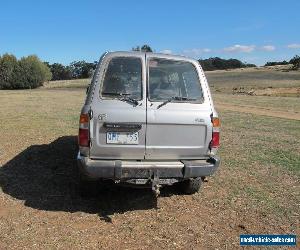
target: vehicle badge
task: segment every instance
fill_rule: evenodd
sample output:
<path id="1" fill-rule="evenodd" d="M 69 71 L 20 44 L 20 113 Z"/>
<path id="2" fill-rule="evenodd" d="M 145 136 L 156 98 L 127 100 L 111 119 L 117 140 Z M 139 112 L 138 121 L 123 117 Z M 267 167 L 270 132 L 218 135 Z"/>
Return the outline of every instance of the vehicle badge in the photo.
<path id="1" fill-rule="evenodd" d="M 98 119 L 101 121 L 103 121 L 107 119 L 107 114 L 99 114 Z"/>
<path id="2" fill-rule="evenodd" d="M 196 117 L 195 122 L 199 123 L 203 123 L 204 121 L 204 119 L 198 118 L 197 119 Z"/>

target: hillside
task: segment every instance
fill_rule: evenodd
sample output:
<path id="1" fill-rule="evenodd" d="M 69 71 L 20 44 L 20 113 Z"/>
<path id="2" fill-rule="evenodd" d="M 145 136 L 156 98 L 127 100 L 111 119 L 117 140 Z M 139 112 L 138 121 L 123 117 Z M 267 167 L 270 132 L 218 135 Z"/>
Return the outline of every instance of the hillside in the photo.
<path id="1" fill-rule="evenodd" d="M 276 66 L 264 67 L 246 68 L 231 70 L 222 70 L 212 71 L 206 72 L 207 79 L 212 90 L 212 92 L 221 93 L 247 94 L 262 95 L 269 95 L 296 96 L 300 96 L 300 71 L 295 71 L 289 70 L 289 65 L 285 66 Z"/>

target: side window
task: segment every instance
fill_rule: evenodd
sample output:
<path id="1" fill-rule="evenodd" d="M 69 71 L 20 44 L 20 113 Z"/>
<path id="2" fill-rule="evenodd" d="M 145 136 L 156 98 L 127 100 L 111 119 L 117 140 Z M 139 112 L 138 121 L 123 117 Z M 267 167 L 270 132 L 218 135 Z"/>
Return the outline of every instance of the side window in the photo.
<path id="1" fill-rule="evenodd" d="M 199 82 L 198 76 L 196 71 L 194 70 L 190 70 L 192 71 L 183 72 L 182 76 L 185 87 L 187 97 L 191 98 L 196 99 L 200 96 L 202 96 L 202 92 L 200 87 L 199 84 L 195 84 L 195 82 Z"/>
<path id="2" fill-rule="evenodd" d="M 114 98 L 117 96 L 123 95 L 128 96 L 137 100 L 141 100 L 142 96 L 142 64 L 140 58 L 130 57 L 115 57 L 110 60 L 108 65 L 102 85 L 101 92 L 102 97 L 110 98 Z"/>

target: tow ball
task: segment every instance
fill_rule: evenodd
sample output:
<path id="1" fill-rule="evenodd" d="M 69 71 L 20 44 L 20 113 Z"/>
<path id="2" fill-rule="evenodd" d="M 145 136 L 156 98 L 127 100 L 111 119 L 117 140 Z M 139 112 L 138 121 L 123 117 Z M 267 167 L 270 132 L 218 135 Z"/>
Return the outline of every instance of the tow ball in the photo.
<path id="1" fill-rule="evenodd" d="M 152 190 L 156 197 L 158 197 L 160 194 L 160 189 L 161 185 L 157 184 L 153 184 L 152 182 Z"/>

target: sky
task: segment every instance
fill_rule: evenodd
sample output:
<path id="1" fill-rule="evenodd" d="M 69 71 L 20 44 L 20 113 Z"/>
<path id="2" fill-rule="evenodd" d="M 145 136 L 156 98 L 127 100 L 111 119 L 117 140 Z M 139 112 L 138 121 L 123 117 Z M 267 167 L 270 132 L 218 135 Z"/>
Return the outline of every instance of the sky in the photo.
<path id="1" fill-rule="evenodd" d="M 261 66 L 268 61 L 288 60 L 296 54 L 300 55 L 300 0 L 262 0 L 240 1 L 236 0 L 192 1 L 167 0 L 137 1 L 130 0 L 124 1 L 99 1 L 89 0 L 73 1 L 53 0 L 49 1 L 43 0 L 36 1 L 32 0 L 23 1 L 19 0 L 0 0 L 0 54 L 11 53 L 19 57 L 35 54 L 44 62 L 68 64 L 75 60 L 82 60 L 91 61 L 98 60 L 103 52 L 108 51 L 131 50 L 131 48 L 139 45 L 148 44 L 157 52 L 170 53 L 189 56 L 198 59 L 218 56 L 224 58 L 236 58 L 248 63 L 254 63 Z"/>

